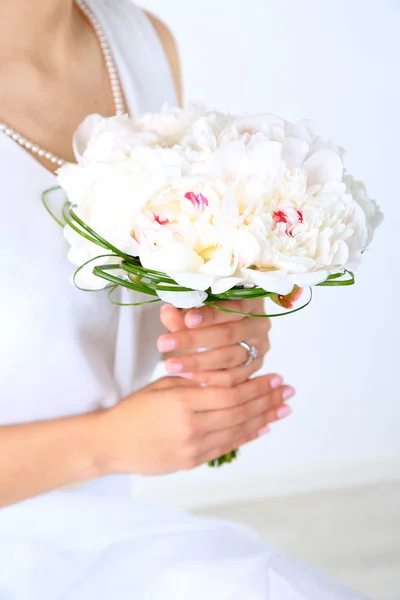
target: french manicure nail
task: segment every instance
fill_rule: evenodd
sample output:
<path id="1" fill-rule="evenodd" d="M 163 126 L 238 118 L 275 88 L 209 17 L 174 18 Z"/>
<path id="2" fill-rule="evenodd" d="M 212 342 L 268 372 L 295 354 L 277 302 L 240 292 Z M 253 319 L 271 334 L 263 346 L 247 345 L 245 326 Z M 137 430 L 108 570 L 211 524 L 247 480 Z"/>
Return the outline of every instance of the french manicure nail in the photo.
<path id="1" fill-rule="evenodd" d="M 292 409 L 288 406 L 285 405 L 278 409 L 277 414 L 278 419 L 282 419 L 286 417 L 290 414 L 292 413 Z"/>
<path id="2" fill-rule="evenodd" d="M 194 374 L 192 373 L 182 373 L 179 375 L 183 378 L 188 379 L 192 379 L 194 378 Z"/>
<path id="3" fill-rule="evenodd" d="M 282 396 L 284 400 L 288 400 L 294 396 L 296 392 L 296 390 L 292 387 L 288 387 L 283 391 Z"/>
<path id="4" fill-rule="evenodd" d="M 187 323 L 188 326 L 193 327 L 199 326 L 202 322 L 203 320 L 203 316 L 198 312 L 192 312 L 188 314 L 186 319 Z"/>
<path id="5" fill-rule="evenodd" d="M 175 339 L 171 337 L 167 338 L 162 338 L 158 340 L 157 345 L 158 348 L 160 352 L 168 352 L 173 350 L 177 348 L 177 343 Z"/>
<path id="6" fill-rule="evenodd" d="M 270 378 L 270 387 L 273 389 L 275 389 L 281 386 L 283 382 L 283 378 L 282 377 L 278 375 L 274 375 L 274 376 Z"/>
<path id="7" fill-rule="evenodd" d="M 167 362 L 166 365 L 166 369 L 169 374 L 177 374 L 182 372 L 184 367 L 183 366 L 181 363 L 174 363 L 176 362 L 171 363 Z"/>
<path id="8" fill-rule="evenodd" d="M 270 426 L 268 425 L 264 426 L 266 427 L 261 428 L 258 432 L 258 436 L 261 436 L 266 434 L 270 432 Z"/>

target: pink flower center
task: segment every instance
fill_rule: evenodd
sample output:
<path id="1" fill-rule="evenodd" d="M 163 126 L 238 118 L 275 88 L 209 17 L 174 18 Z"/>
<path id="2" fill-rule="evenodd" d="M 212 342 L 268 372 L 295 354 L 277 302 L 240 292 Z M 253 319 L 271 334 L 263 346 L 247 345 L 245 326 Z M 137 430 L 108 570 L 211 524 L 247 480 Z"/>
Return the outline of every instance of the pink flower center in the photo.
<path id="1" fill-rule="evenodd" d="M 170 222 L 168 218 L 164 218 L 164 220 L 161 216 L 154 213 L 154 218 L 155 222 L 156 222 L 161 225 L 165 225 L 169 223 Z"/>
<path id="2" fill-rule="evenodd" d="M 273 219 L 275 223 L 288 223 L 288 217 L 286 213 L 284 211 L 280 210 L 278 211 L 274 211 L 273 214 Z"/>
<path id="3" fill-rule="evenodd" d="M 293 237 L 293 230 L 296 225 L 304 222 L 303 214 L 301 210 L 288 209 L 288 212 L 282 210 L 274 211 L 272 215 L 275 224 L 283 223 L 287 225 L 285 231 L 288 236 Z"/>
<path id="4" fill-rule="evenodd" d="M 208 199 L 200 193 L 198 194 L 193 193 L 195 192 L 187 192 L 184 197 L 190 201 L 197 210 L 199 210 L 204 207 L 209 205 Z"/>

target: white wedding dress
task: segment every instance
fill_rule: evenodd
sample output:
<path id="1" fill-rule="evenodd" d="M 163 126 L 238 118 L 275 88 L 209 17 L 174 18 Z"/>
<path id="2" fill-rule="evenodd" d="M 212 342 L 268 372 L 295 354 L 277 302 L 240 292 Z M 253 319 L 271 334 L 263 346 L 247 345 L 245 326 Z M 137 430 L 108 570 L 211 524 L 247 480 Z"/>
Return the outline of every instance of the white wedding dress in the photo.
<path id="1" fill-rule="evenodd" d="M 0 600 L 358 600 L 359 596 L 305 565 L 264 545 L 256 535 L 241 526 L 193 517 L 185 513 L 143 504 L 132 497 L 130 476 L 114 476 L 100 479 L 77 488 L 55 491 L 0 510 Z M 2 260 L 0 286 L 0 425 L 6 425 L 71 415 L 114 404 L 122 397 L 147 382 L 156 360 L 155 341 L 160 329 L 157 307 L 119 309 L 109 303 L 106 293 L 84 293 L 75 289 L 70 281 L 73 270 L 67 259 L 67 246 L 60 230 L 41 206 L 41 192 L 56 184 L 56 179 L 17 144 L 0 134 L 0 183 L 1 199 L 0 244 Z M 146 16 L 129 0 L 92 0 L 90 5 L 104 28 L 114 52 L 130 111 L 158 110 L 165 101 L 175 103 L 175 96 L 170 71 L 160 43 Z"/>

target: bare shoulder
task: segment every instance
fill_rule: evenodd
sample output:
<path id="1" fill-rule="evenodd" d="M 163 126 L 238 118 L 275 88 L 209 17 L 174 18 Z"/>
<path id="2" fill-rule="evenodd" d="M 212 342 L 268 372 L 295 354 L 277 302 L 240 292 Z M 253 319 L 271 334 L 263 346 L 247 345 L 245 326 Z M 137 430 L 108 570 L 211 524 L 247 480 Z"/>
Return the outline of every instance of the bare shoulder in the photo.
<path id="1" fill-rule="evenodd" d="M 182 105 L 182 84 L 179 53 L 176 42 L 169 28 L 160 20 L 152 14 L 146 11 L 146 14 L 150 20 L 164 48 L 165 53 L 170 65 L 174 81 L 179 103 L 179 105 Z"/>

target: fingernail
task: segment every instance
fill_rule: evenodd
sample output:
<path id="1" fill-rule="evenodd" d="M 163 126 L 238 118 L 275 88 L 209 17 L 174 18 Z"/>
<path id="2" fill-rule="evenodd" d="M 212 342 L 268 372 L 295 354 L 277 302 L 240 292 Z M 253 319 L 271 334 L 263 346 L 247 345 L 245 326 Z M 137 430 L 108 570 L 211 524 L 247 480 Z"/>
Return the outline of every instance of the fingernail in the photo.
<path id="1" fill-rule="evenodd" d="M 166 365 L 166 369 L 169 374 L 177 374 L 182 372 L 184 368 L 182 364 L 180 363 L 171 363 L 167 362 Z"/>
<path id="2" fill-rule="evenodd" d="M 281 386 L 283 382 L 283 378 L 281 376 L 277 375 L 276 375 L 270 378 L 270 387 L 273 389 L 275 389 Z"/>
<path id="3" fill-rule="evenodd" d="M 288 387 L 283 391 L 282 396 L 284 400 L 287 400 L 291 398 L 296 394 L 296 390 L 292 387 Z"/>
<path id="4" fill-rule="evenodd" d="M 188 326 L 193 327 L 199 326 L 202 322 L 203 321 L 203 317 L 201 313 L 197 312 L 191 312 L 187 315 L 186 320 L 186 322 Z"/>
<path id="5" fill-rule="evenodd" d="M 288 406 L 285 405 L 278 409 L 277 414 L 278 419 L 282 419 L 286 417 L 290 414 L 292 413 L 292 409 Z"/>
<path id="6" fill-rule="evenodd" d="M 258 432 L 258 436 L 261 436 L 266 434 L 270 432 L 270 427 L 271 426 L 267 425 L 266 426 L 259 430 Z"/>
<path id="7" fill-rule="evenodd" d="M 180 376 L 187 379 L 192 379 L 194 378 L 194 374 L 192 373 L 181 373 Z"/>
<path id="8" fill-rule="evenodd" d="M 158 340 L 157 345 L 158 348 L 160 352 L 168 352 L 173 350 L 177 348 L 177 343 L 175 339 L 171 337 L 166 337 Z"/>

